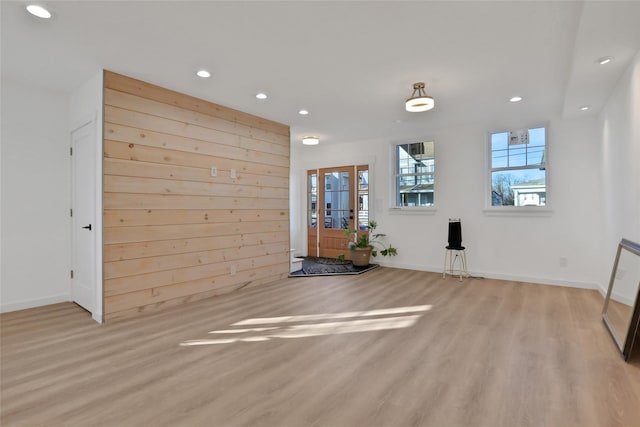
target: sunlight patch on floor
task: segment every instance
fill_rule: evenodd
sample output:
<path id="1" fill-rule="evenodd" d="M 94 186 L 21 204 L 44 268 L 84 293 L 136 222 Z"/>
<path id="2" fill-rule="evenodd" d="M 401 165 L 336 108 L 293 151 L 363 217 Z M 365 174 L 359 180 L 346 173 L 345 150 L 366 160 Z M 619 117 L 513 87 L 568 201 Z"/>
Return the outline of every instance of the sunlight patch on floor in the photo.
<path id="1" fill-rule="evenodd" d="M 182 342 L 179 346 L 199 346 L 204 345 L 227 344 L 238 342 L 259 342 L 279 338 L 284 339 L 331 335 L 407 328 L 413 326 L 424 313 L 432 308 L 431 304 L 418 306 L 402 307 L 353 312 L 331 313 L 265 318 L 247 319 L 233 324 L 230 326 L 239 326 L 259 324 L 278 324 L 294 322 L 310 322 L 293 325 L 283 325 L 255 328 L 242 328 L 210 331 L 209 334 L 236 334 L 235 337 L 212 339 L 189 340 Z M 335 319 L 350 319 L 345 321 L 323 322 L 319 321 Z M 405 314 L 407 313 L 419 313 L 399 316 L 388 316 L 394 314 Z M 387 316 L 372 319 L 368 316 Z M 366 317 L 363 319 L 352 319 L 355 317 Z"/>
<path id="2" fill-rule="evenodd" d="M 281 317 L 263 318 L 247 319 L 233 324 L 232 326 L 238 326 L 262 324 L 282 323 L 289 322 L 326 320 L 346 318 L 395 314 L 427 311 L 431 309 L 432 305 L 421 305 L 417 306 L 399 307 L 383 309 L 376 309 L 364 311 L 359 311 L 335 313 L 327 313 L 307 315 L 285 316 Z"/>

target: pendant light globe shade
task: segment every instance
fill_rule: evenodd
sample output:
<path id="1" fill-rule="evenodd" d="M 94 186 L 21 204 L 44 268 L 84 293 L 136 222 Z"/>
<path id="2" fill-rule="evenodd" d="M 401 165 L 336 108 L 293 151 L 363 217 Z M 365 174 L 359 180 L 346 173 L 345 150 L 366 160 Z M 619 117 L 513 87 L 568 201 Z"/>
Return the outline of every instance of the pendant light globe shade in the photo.
<path id="1" fill-rule="evenodd" d="M 426 85 L 422 82 L 418 82 L 413 85 L 414 90 L 412 96 L 406 100 L 405 105 L 406 111 L 411 112 L 422 112 L 430 110 L 434 108 L 435 104 L 434 99 L 426 94 L 424 89 Z"/>

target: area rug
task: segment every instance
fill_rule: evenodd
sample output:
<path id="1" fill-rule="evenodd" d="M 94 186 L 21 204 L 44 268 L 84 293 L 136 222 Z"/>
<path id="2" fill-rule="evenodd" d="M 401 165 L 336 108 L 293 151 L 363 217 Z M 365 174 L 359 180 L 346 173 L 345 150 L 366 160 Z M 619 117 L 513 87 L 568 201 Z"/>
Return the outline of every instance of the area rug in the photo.
<path id="1" fill-rule="evenodd" d="M 339 260 L 330 258 L 314 257 L 304 257 L 301 270 L 290 273 L 289 277 L 327 276 L 330 275 L 355 275 L 360 274 L 378 267 L 378 264 L 371 264 L 361 267 L 353 265 L 351 261 L 347 260 Z"/>

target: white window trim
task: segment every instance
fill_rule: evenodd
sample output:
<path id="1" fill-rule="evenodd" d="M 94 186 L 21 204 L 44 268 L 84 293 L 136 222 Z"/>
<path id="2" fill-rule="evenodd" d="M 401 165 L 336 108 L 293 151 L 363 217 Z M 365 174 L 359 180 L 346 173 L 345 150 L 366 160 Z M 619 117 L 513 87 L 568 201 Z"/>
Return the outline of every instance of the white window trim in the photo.
<path id="1" fill-rule="evenodd" d="M 522 129 L 528 129 L 545 128 L 545 186 L 547 195 L 546 197 L 545 206 L 492 206 L 491 192 L 492 184 L 491 141 L 491 135 L 497 133 L 508 132 L 516 129 L 498 129 L 487 132 L 485 142 L 485 182 L 484 186 L 485 196 L 485 207 L 482 212 L 487 216 L 527 216 L 532 217 L 551 216 L 554 211 L 552 208 L 552 199 L 548 196 L 552 195 L 550 175 L 550 171 L 552 167 L 550 152 L 549 137 L 549 123 L 543 123 L 532 125 L 519 127 Z"/>
<path id="2" fill-rule="evenodd" d="M 433 174 L 434 180 L 434 206 L 396 206 L 396 150 L 398 145 L 409 144 L 420 142 L 433 142 L 434 146 L 434 160 L 436 157 L 435 138 L 410 138 L 410 139 L 395 141 L 391 142 L 389 148 L 390 153 L 389 160 L 390 181 L 389 192 L 389 205 L 388 212 L 392 215 L 434 215 L 437 210 L 435 200 L 435 196 L 437 193 L 438 169 L 435 165 L 436 161 L 434 161 L 434 170 Z"/>

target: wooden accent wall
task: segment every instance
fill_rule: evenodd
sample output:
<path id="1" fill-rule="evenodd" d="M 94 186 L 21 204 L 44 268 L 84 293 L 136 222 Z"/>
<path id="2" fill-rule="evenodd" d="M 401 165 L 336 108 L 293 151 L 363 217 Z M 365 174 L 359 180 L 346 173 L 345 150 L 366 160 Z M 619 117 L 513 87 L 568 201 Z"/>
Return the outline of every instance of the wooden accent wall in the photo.
<path id="1" fill-rule="evenodd" d="M 286 277 L 289 270 L 289 127 L 107 71 L 104 80 L 104 311 L 107 320 L 210 296 L 244 286 L 260 284 Z M 211 167 L 217 167 L 217 176 L 212 176 Z"/>

